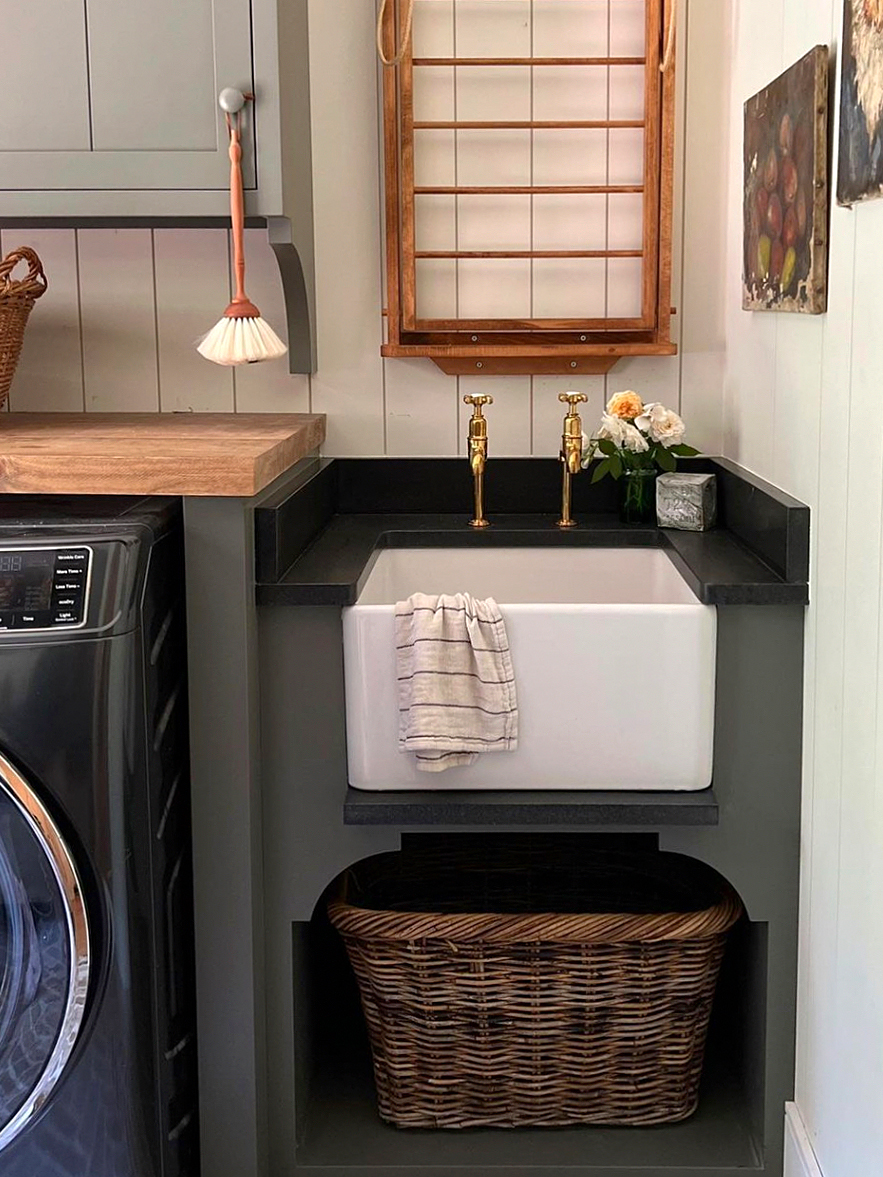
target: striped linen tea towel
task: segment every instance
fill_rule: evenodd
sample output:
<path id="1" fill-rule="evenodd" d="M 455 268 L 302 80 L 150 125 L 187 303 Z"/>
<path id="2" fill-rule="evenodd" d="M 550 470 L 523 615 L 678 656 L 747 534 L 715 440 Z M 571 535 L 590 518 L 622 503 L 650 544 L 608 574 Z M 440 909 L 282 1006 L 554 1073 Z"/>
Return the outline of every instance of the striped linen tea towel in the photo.
<path id="1" fill-rule="evenodd" d="M 518 742 L 518 708 L 512 661 L 504 620 L 494 599 L 477 600 L 468 594 L 434 595 L 416 594 L 397 604 L 395 621 L 399 709 L 399 751 L 415 754 L 417 769 L 435 773 L 474 763 L 481 753 L 516 750 Z"/>

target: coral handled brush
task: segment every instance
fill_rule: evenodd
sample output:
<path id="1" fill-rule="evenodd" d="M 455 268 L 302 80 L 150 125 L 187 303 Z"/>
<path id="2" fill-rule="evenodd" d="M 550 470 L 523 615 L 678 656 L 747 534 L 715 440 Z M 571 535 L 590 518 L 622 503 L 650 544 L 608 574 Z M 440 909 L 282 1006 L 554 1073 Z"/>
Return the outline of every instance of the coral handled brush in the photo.
<path id="1" fill-rule="evenodd" d="M 287 348 L 261 316 L 259 310 L 247 297 L 245 290 L 244 207 L 241 136 L 241 110 L 246 97 L 237 91 L 223 91 L 220 97 L 221 105 L 225 112 L 230 139 L 229 154 L 231 163 L 230 186 L 235 285 L 235 296 L 221 319 L 201 341 L 197 349 L 204 358 L 221 365 L 233 366 L 275 359 L 285 355 Z"/>

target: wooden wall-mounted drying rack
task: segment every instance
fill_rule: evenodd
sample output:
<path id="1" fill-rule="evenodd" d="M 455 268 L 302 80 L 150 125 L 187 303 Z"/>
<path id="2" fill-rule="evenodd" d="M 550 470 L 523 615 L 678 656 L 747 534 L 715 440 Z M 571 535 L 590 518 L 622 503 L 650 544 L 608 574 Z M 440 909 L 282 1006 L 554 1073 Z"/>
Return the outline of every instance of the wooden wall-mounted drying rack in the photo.
<path id="1" fill-rule="evenodd" d="M 382 30 L 383 46 L 389 58 L 401 51 L 400 64 L 383 69 L 384 132 L 386 196 L 387 342 L 382 350 L 385 357 L 429 357 L 448 374 L 580 374 L 608 372 L 622 356 L 677 354 L 670 337 L 675 89 L 673 52 L 663 72 L 661 64 L 674 11 L 674 0 L 644 0 L 644 53 L 630 56 L 515 57 L 414 56 L 411 38 L 402 46 L 407 6 L 402 0 L 388 0 Z M 531 263 L 551 261 L 640 261 L 640 289 L 632 315 L 580 317 L 577 307 L 568 317 L 536 315 L 469 318 L 456 313 L 445 317 L 421 315 L 420 262 L 449 262 L 459 269 L 461 262 L 520 260 Z M 450 130 L 457 148 L 461 132 L 487 132 L 490 145 L 496 132 L 530 131 L 532 152 L 537 133 L 592 129 L 609 134 L 630 129 L 643 132 L 642 183 L 564 184 L 420 184 L 415 178 L 415 151 L 420 134 Z M 448 197 L 457 202 L 496 196 L 528 196 L 533 216 L 534 200 L 548 196 L 607 196 L 639 195 L 643 202 L 640 248 L 609 248 L 609 236 L 604 248 L 528 249 L 418 248 L 417 239 L 420 200 L 427 197 Z M 608 94 L 616 88 L 619 69 L 642 66 L 644 83 L 643 118 L 525 119 L 432 119 L 415 117 L 415 71 L 453 69 L 455 82 L 460 70 L 529 67 L 532 84 L 538 70 L 596 66 L 608 70 Z M 415 0 L 416 8 L 434 3 L 440 0 Z M 596 0 L 598 4 L 613 5 L 623 0 Z M 550 0 L 530 0 L 537 8 Z"/>

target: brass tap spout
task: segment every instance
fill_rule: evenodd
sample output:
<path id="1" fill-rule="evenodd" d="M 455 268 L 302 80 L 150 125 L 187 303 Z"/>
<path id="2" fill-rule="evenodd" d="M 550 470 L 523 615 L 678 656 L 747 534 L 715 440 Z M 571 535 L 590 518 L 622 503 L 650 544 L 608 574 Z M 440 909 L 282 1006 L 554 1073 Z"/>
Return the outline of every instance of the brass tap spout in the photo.
<path id="1" fill-rule="evenodd" d="M 483 406 L 493 404 L 493 397 L 488 395 L 475 396 L 465 395 L 464 403 L 472 406 L 473 410 L 469 425 L 468 442 L 469 459 L 474 481 L 474 517 L 469 525 L 475 528 L 484 528 L 490 526 L 484 516 L 484 480 L 488 451 L 488 436 L 487 421 L 482 412 Z"/>
<path id="2" fill-rule="evenodd" d="M 569 393 L 561 393 L 558 400 L 570 407 L 564 420 L 560 458 L 563 472 L 562 481 L 562 513 L 557 525 L 562 528 L 569 528 L 576 525 L 571 513 L 572 501 L 572 478 L 580 473 L 582 466 L 583 439 L 582 422 L 577 406 L 582 403 L 586 403 L 588 398 L 585 394 Z"/>

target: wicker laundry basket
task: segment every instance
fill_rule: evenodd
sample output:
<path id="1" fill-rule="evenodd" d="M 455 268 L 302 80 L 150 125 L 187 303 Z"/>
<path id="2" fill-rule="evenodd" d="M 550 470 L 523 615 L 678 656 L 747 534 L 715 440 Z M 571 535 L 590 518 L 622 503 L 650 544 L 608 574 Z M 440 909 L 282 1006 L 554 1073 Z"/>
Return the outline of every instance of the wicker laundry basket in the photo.
<path id="1" fill-rule="evenodd" d="M 2 408 L 8 396 L 22 347 L 27 320 L 36 300 L 44 295 L 48 284 L 39 258 L 35 251 L 27 247 L 21 247 L 11 252 L 0 264 L 0 408 Z M 29 272 L 23 277 L 17 280 L 11 276 L 21 261 L 27 263 Z"/>
<path id="2" fill-rule="evenodd" d="M 401 1128 L 444 1128 L 660 1124 L 687 1119 L 697 1108 L 707 1029 L 727 934 L 743 913 L 741 902 L 731 887 L 712 869 L 678 854 L 566 853 L 549 856 L 548 842 L 542 854 L 463 851 L 386 854 L 357 865 L 338 880 L 327 910 L 344 940 L 358 980 L 372 1048 L 380 1115 Z"/>

